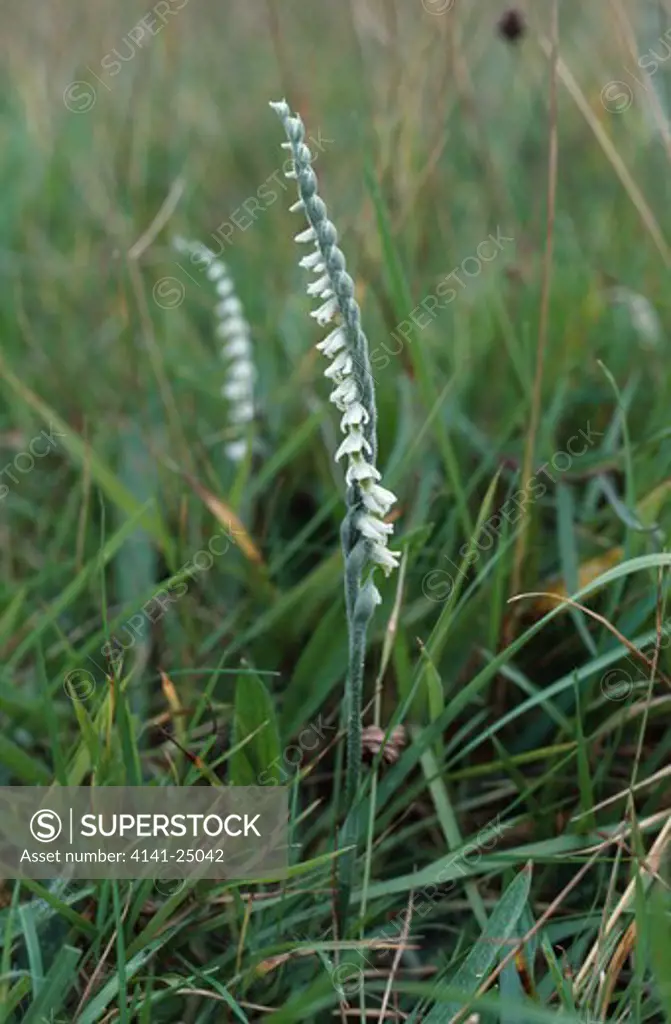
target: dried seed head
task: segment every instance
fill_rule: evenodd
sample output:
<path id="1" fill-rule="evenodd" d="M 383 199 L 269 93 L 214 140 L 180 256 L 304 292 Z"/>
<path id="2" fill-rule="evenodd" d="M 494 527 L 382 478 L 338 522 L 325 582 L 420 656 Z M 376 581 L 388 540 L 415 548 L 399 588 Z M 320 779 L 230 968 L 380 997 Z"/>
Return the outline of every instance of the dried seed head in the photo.
<path id="1" fill-rule="evenodd" d="M 508 42 L 515 44 L 523 37 L 526 32 L 526 25 L 524 15 L 514 7 L 504 12 L 498 23 L 498 31 L 500 36 Z"/>
<path id="2" fill-rule="evenodd" d="M 406 733 L 403 726 L 397 726 L 392 731 L 384 747 L 383 758 L 388 764 L 396 763 L 400 756 L 401 751 L 406 745 Z M 363 753 L 374 757 L 381 751 L 386 732 L 377 726 L 368 726 L 362 730 L 362 743 Z"/>

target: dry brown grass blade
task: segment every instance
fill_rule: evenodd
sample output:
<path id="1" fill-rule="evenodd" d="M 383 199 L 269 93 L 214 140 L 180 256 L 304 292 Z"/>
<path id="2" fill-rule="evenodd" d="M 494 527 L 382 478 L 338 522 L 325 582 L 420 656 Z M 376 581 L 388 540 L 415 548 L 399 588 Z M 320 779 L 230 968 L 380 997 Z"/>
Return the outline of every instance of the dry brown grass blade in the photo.
<path id="1" fill-rule="evenodd" d="M 184 719 L 184 712 L 175 685 L 164 671 L 160 669 L 161 682 L 162 690 L 169 708 L 169 717 L 174 729 L 177 738 L 183 745 L 186 740 L 186 731 Z"/>
<path id="2" fill-rule="evenodd" d="M 164 695 L 172 713 L 177 715 L 181 713 L 181 704 L 175 686 L 165 672 L 160 671 L 162 688 Z"/>
<path id="3" fill-rule="evenodd" d="M 399 966 L 404 946 L 406 945 L 410 929 L 414 895 L 414 890 L 410 890 L 407 909 L 403 917 L 403 924 L 400 939 L 401 943 L 396 952 L 385 990 L 381 1007 L 379 1013 L 379 1019 L 383 1021 L 386 1017 L 386 1012 L 391 994 L 393 982 Z"/>
<path id="4" fill-rule="evenodd" d="M 130 260 L 138 260 L 142 255 L 153 243 L 160 232 L 166 225 L 176 209 L 185 189 L 185 181 L 178 177 L 173 183 L 164 201 L 150 224 L 140 237 L 129 249 L 127 255 Z"/>
<path id="5" fill-rule="evenodd" d="M 588 860 L 580 867 L 574 876 L 554 899 L 550 903 L 529 931 L 515 944 L 511 950 L 499 963 L 478 989 L 474 997 L 477 998 L 484 994 L 493 984 L 507 965 L 514 961 L 519 952 L 531 938 L 541 930 L 545 924 L 559 908 L 566 897 L 579 883 L 594 864 L 600 854 L 610 846 L 621 841 L 630 829 L 624 826 L 596 846 Z M 463 1019 L 469 1008 L 467 1005 L 453 1017 L 448 1024 L 466 1024 Z M 671 818 L 667 818 L 663 833 L 671 823 Z M 653 819 L 649 819 L 639 824 L 641 829 Z M 658 843 L 662 833 L 653 846 L 650 856 Z M 654 815 L 654 820 L 659 819 L 662 815 Z M 583 852 L 588 852 L 588 848 Z"/>
<path id="6" fill-rule="evenodd" d="M 617 801 L 633 794 L 671 775 L 671 765 L 657 771 L 647 778 L 625 789 L 590 807 L 589 810 L 573 816 L 570 820 L 573 822 L 579 820 L 587 815 L 591 815 Z"/>
<path id="7" fill-rule="evenodd" d="M 236 956 L 235 972 L 237 976 L 240 973 L 245 949 L 245 940 L 253 907 L 253 900 L 250 894 L 245 904 L 245 907 L 242 928 L 241 926 Z"/>
<path id="8" fill-rule="evenodd" d="M 567 65 L 560 58 L 558 62 L 558 75 L 591 129 L 637 211 L 663 260 L 666 267 L 671 267 L 671 251 L 652 211 L 644 196 L 611 140 L 599 122 L 582 90 Z M 539 44 L 547 54 L 551 53 L 551 43 L 542 37 Z"/>
<path id="9" fill-rule="evenodd" d="M 610 963 L 602 986 L 601 1003 L 601 1013 L 605 1016 L 612 998 L 613 992 L 624 963 L 627 957 L 633 948 L 637 936 L 636 922 L 632 921 L 618 944 Z"/>
<path id="10" fill-rule="evenodd" d="M 622 29 L 630 56 L 640 69 L 642 76 L 650 82 L 650 88 L 647 95 L 657 128 L 663 140 L 667 157 L 671 163 L 671 135 L 665 114 L 655 90 L 651 82 L 650 76 L 638 64 L 638 58 L 641 51 L 637 43 L 634 30 L 622 0 L 610 0 L 615 13 L 616 19 Z"/>
<path id="11" fill-rule="evenodd" d="M 578 567 L 578 589 L 582 590 L 598 577 L 621 562 L 624 556 L 624 548 L 617 546 L 583 562 Z M 557 598 L 568 599 L 570 595 L 564 581 L 555 576 L 540 582 L 543 589 L 554 596 L 554 600 L 543 599 L 534 603 L 533 608 L 534 614 L 542 615 L 553 609 Z"/>
<path id="12" fill-rule="evenodd" d="M 529 592 L 524 594 L 516 595 L 508 599 L 510 603 L 526 598 L 537 598 L 542 597 L 551 598 L 581 611 L 593 618 L 606 628 L 629 650 L 631 654 L 645 665 L 653 673 L 656 665 L 656 659 L 650 659 L 645 655 L 621 633 L 603 616 L 579 602 L 567 597 L 561 597 L 550 592 Z M 660 672 L 660 678 L 671 687 L 671 680 L 664 674 Z"/>
<path id="13" fill-rule="evenodd" d="M 671 839 L 671 815 L 669 815 L 663 827 L 652 846 L 649 854 L 637 873 L 640 878 L 643 874 L 648 875 L 650 881 L 658 873 L 662 857 Z M 632 878 L 625 891 L 606 923 L 603 933 L 604 938 L 611 932 L 622 915 L 628 908 L 634 896 L 636 884 L 636 879 Z M 598 940 L 591 949 L 574 980 L 574 990 L 577 994 L 584 985 L 590 971 L 598 962 L 600 947 Z"/>
<path id="14" fill-rule="evenodd" d="M 224 526 L 230 537 L 249 561 L 257 565 L 263 565 L 263 558 L 260 551 L 236 514 L 223 500 L 219 498 L 202 485 L 199 481 L 182 470 L 182 474 L 195 492 L 201 499 L 220 524 Z"/>

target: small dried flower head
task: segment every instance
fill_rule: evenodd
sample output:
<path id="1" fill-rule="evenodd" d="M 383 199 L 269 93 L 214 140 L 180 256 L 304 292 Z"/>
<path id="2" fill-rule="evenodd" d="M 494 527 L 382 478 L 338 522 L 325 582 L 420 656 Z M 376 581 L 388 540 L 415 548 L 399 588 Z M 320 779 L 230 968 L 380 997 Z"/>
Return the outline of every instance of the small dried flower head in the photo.
<path id="1" fill-rule="evenodd" d="M 507 41 L 514 44 L 518 42 L 524 35 L 526 31 L 526 25 L 523 13 L 515 8 L 507 9 L 498 21 L 498 31 L 500 36 Z"/>
<path id="2" fill-rule="evenodd" d="M 406 733 L 403 726 L 398 726 L 393 729 L 384 745 L 383 758 L 386 762 L 392 764 L 398 761 L 401 751 L 406 745 Z M 362 744 L 364 753 L 374 757 L 381 751 L 386 732 L 377 726 L 367 726 L 362 733 Z"/>

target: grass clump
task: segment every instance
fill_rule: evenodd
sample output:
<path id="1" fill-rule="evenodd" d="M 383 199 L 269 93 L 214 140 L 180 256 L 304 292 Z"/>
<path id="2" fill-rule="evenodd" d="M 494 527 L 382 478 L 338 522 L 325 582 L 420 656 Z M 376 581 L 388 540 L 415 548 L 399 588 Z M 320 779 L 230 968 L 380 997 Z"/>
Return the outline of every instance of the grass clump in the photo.
<path id="1" fill-rule="evenodd" d="M 667 1021 L 669 667 L 667 593 L 669 510 L 668 235 L 664 60 L 645 78 L 638 58 L 661 51 L 665 14 L 660 3 L 606 13 L 568 0 L 558 13 L 436 3 L 285 6 L 155 7 L 143 26 L 126 4 L 102 14 L 53 8 L 39 31 L 15 14 L 6 27 L 1 273 L 0 546 L 0 785 L 285 785 L 290 807 L 289 877 L 217 881 L 5 880 L 0 890 L 0 1023 L 386 1020 L 512 1022 Z M 275 103 L 288 147 L 278 154 L 266 102 L 286 94 L 303 116 Z M 327 334 L 315 345 L 302 271 L 309 270 L 313 317 Z M 296 267 L 295 233 L 308 246 Z"/>

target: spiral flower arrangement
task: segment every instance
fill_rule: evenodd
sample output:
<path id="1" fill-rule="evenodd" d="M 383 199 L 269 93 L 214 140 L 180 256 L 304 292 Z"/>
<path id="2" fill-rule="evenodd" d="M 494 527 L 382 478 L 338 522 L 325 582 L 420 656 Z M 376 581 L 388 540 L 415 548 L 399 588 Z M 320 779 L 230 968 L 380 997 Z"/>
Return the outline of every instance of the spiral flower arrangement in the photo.
<path id="1" fill-rule="evenodd" d="M 193 262 L 204 265 L 208 279 L 214 283 L 219 300 L 215 308 L 217 323 L 215 335 L 223 341 L 222 356 L 227 365 L 227 378 L 222 388 L 222 394 L 229 402 L 229 418 L 238 436 L 225 444 L 225 453 L 232 462 L 237 463 L 244 459 L 248 450 L 247 430 L 254 417 L 254 385 L 256 374 L 253 358 L 250 327 L 244 316 L 242 304 L 236 294 L 233 282 L 226 264 L 214 256 L 213 252 L 200 242 L 187 240 L 178 236 L 173 239 L 173 246 L 179 252 L 190 257 Z"/>
<path id="2" fill-rule="evenodd" d="M 354 282 L 347 272 L 345 258 L 339 246 L 337 230 L 328 217 L 326 206 L 318 194 L 312 154 L 305 141 L 305 130 L 301 117 L 292 114 L 285 100 L 270 104 L 280 118 L 288 140 L 281 145 L 291 153 L 291 167 L 284 175 L 296 182 L 298 197 L 290 210 L 304 215 L 308 226 L 296 235 L 297 243 L 311 245 L 313 250 L 298 263 L 316 277 L 307 287 L 307 294 L 321 303 L 311 314 L 320 326 L 335 325 L 317 347 L 330 362 L 323 375 L 334 384 L 330 399 L 342 414 L 340 425 L 344 438 L 334 455 L 337 462 L 346 456 L 348 464 L 345 476 L 347 512 L 340 531 L 345 567 L 345 595 L 349 640 L 349 663 L 343 711 L 347 732 L 347 757 L 345 781 L 345 802 L 346 816 L 341 835 L 342 845 L 349 848 L 340 860 L 339 921 L 344 928 L 353 884 L 359 825 L 357 800 L 362 761 L 362 696 L 367 629 L 376 605 L 382 602 L 371 571 L 363 582 L 365 566 L 379 567 L 387 577 L 398 565 L 400 555 L 386 546 L 394 527 L 384 519 L 397 497 L 381 485 L 381 475 L 376 465 L 377 446 L 375 393 L 366 337 L 361 326 L 360 310 L 354 295 Z"/>
<path id="3" fill-rule="evenodd" d="M 291 151 L 294 166 L 285 175 L 296 180 L 299 199 L 290 209 L 304 214 L 309 226 L 295 237 L 296 242 L 314 245 L 313 251 L 298 262 L 300 266 L 317 276 L 307 287 L 308 296 L 321 300 L 321 305 L 310 313 L 321 327 L 327 326 L 337 318 L 338 323 L 316 347 L 331 361 L 323 375 L 335 384 L 330 399 L 343 414 L 340 425 L 345 438 L 335 454 L 336 462 L 346 456 L 349 461 L 345 479 L 349 489 L 348 502 L 354 532 L 369 542 L 366 552 L 367 558 L 387 575 L 398 566 L 399 553 L 388 550 L 387 543 L 394 527 L 383 520 L 397 499 L 395 495 L 380 484 L 381 475 L 375 464 L 376 447 L 375 424 L 376 418 L 373 380 L 370 370 L 367 339 L 361 327 L 359 307 L 354 297 L 354 284 L 346 269 L 345 257 L 337 244 L 337 231 L 327 215 L 326 206 L 317 193 L 317 178 L 311 166 L 313 156 L 304 141 L 305 129 L 300 117 L 291 115 L 288 105 L 284 101 L 270 104 L 282 120 L 288 139 L 282 146 Z"/>

